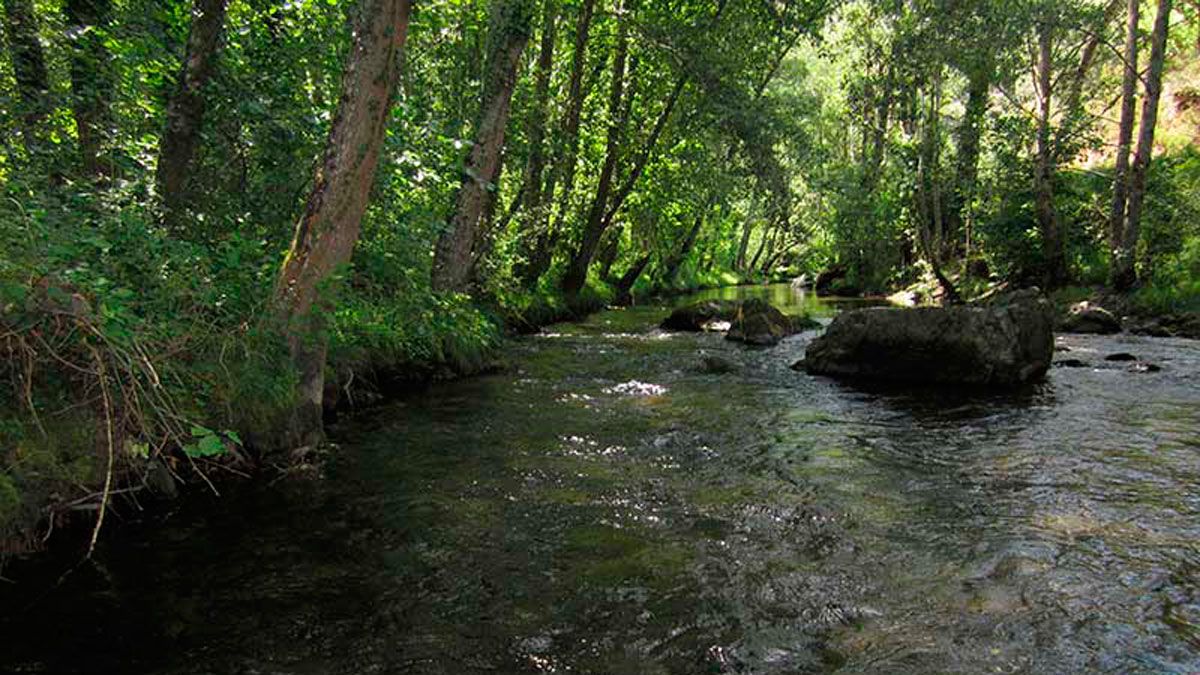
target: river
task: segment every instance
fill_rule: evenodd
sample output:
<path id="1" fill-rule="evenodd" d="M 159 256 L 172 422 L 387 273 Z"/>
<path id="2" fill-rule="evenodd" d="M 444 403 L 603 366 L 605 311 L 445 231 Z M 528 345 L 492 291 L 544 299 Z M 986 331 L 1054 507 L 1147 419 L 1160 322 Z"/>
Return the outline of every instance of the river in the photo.
<path id="1" fill-rule="evenodd" d="M 242 487 L 221 498 L 198 498 L 151 522 L 128 524 L 106 538 L 96 558 L 28 608 L 2 607 L 0 670 L 29 673 L 220 674 L 433 673 L 1200 673 L 1200 342 L 1127 336 L 1060 336 L 1059 348 L 1088 367 L 1055 367 L 1040 385 L 1009 392 L 852 385 L 792 371 L 814 333 L 800 334 L 773 348 L 748 348 L 712 334 L 672 334 L 655 328 L 669 308 L 653 305 L 601 313 L 512 341 L 509 367 L 501 373 L 438 385 L 351 418 L 331 431 L 338 447 L 321 478 Z M 767 297 L 787 310 L 828 318 L 843 305 L 773 286 L 709 292 Z M 1146 374 L 1102 357 L 1127 351 L 1162 368 Z M 702 365 L 720 356 L 723 373 Z"/>

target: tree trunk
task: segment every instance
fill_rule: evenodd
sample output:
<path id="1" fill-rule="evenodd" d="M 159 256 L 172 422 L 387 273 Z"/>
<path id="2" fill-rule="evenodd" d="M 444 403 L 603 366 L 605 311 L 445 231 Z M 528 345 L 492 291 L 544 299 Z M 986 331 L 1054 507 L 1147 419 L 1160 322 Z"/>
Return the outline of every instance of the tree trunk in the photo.
<path id="1" fill-rule="evenodd" d="M 616 284 L 616 305 L 625 306 L 631 305 L 633 300 L 631 292 L 637 280 L 651 261 L 651 254 L 647 253 L 635 261 L 631 266 Z"/>
<path id="2" fill-rule="evenodd" d="M 48 114 L 47 96 L 49 91 L 49 83 L 45 57 L 38 35 L 38 24 L 32 0 L 4 0 L 6 34 L 11 62 L 22 107 L 21 112 L 23 140 L 27 148 L 31 148 L 36 135 L 37 127 Z"/>
<path id="3" fill-rule="evenodd" d="M 753 229 L 751 221 L 748 219 L 743 222 L 742 234 L 735 260 L 735 269 L 739 271 L 744 271 L 746 267 L 746 260 L 749 244 Z"/>
<path id="4" fill-rule="evenodd" d="M 361 229 L 361 220 L 368 202 L 398 80 L 410 11 L 410 0 L 363 0 L 343 80 L 339 104 L 327 141 L 326 150 L 274 292 L 274 311 L 287 337 L 293 364 L 299 376 L 297 398 L 289 431 L 291 444 L 306 445 L 322 439 L 322 415 L 327 319 L 333 309 L 333 290 L 327 287 L 337 269 L 348 263 Z"/>
<path id="5" fill-rule="evenodd" d="M 589 39 L 595 0 L 583 0 L 576 29 L 570 82 L 568 88 L 567 108 L 563 119 L 562 138 L 566 145 L 549 177 L 545 191 L 546 199 L 552 199 L 557 184 L 562 183 L 561 194 L 553 227 L 548 212 L 542 221 L 534 226 L 536 234 L 533 247 L 527 263 L 521 272 L 521 279 L 531 287 L 549 268 L 552 261 L 553 251 L 558 238 L 556 233 L 568 206 L 574 185 L 579 139 L 579 129 L 584 100 L 583 77 L 586 66 L 586 50 Z"/>
<path id="6" fill-rule="evenodd" d="M 607 232 L 603 242 L 600 246 L 597 256 L 597 260 L 599 267 L 600 278 L 606 282 L 611 283 L 611 269 L 618 257 L 620 251 L 621 237 L 621 227 Z"/>
<path id="7" fill-rule="evenodd" d="M 957 132 L 957 153 L 954 185 L 946 211 L 946 240 L 953 252 L 964 252 L 966 238 L 964 234 L 969 216 L 971 201 L 974 197 L 977 182 L 980 151 L 980 141 L 984 119 L 987 111 L 991 77 L 991 65 L 989 60 L 985 65 L 976 65 L 968 74 L 967 99 L 963 117 Z"/>
<path id="8" fill-rule="evenodd" d="M 160 141 L 156 183 L 167 223 L 174 223 L 180 210 L 186 205 L 186 187 L 199 140 L 205 109 L 204 87 L 212 73 L 225 17 L 227 0 L 195 0 L 185 55 L 174 94 L 168 102 L 166 113 L 166 127 Z"/>
<path id="9" fill-rule="evenodd" d="M 543 174 L 545 165 L 544 139 L 550 95 L 550 88 L 556 32 L 558 0 L 544 0 L 541 38 L 535 74 L 534 99 L 533 108 L 528 118 L 527 133 L 530 150 L 526 171 L 525 183 L 528 187 L 525 194 L 526 217 L 536 231 L 545 221 L 545 216 L 542 212 L 542 205 L 546 196 L 543 190 Z"/>
<path id="10" fill-rule="evenodd" d="M 677 251 L 663 264 L 662 282 L 668 285 L 672 283 L 680 267 L 690 253 L 695 244 L 708 210 L 715 199 L 710 198 L 705 207 L 696 217 L 694 222 Z"/>
<path id="11" fill-rule="evenodd" d="M 623 116 L 623 98 L 625 82 L 625 70 L 628 51 L 628 17 L 619 14 L 618 36 L 613 61 L 611 86 L 608 106 L 609 124 L 607 134 L 605 159 L 597 184 L 596 192 L 584 227 L 582 239 L 569 265 L 562 283 L 562 289 L 569 295 L 575 295 L 581 290 L 586 282 L 587 269 L 603 232 L 602 223 L 606 211 L 613 178 L 627 120 Z"/>
<path id="12" fill-rule="evenodd" d="M 1039 106 L 1037 120 L 1037 141 L 1035 175 L 1034 179 L 1035 205 L 1042 241 L 1045 286 L 1049 289 L 1060 287 L 1067 280 L 1067 272 L 1064 246 L 1053 201 L 1054 157 L 1050 134 L 1052 94 L 1052 36 L 1050 23 L 1042 22 L 1038 28 L 1038 58 L 1035 72 Z"/>
<path id="13" fill-rule="evenodd" d="M 109 100 L 112 85 L 109 74 L 109 54 L 102 34 L 109 22 L 111 11 L 111 0 L 66 0 L 65 11 L 69 26 L 68 31 L 74 44 L 71 53 L 70 77 L 72 88 L 72 101 L 81 161 L 84 175 L 96 179 L 111 175 L 115 170 L 108 152 L 112 122 Z"/>
<path id="14" fill-rule="evenodd" d="M 1172 1 L 1168 0 L 1159 0 L 1154 26 L 1152 30 L 1150 60 L 1145 82 L 1146 93 L 1142 107 L 1137 146 L 1131 171 L 1128 193 L 1128 202 L 1121 244 L 1121 255 L 1117 257 L 1118 266 L 1114 276 L 1114 286 L 1120 290 L 1127 290 L 1135 284 L 1137 279 L 1134 263 L 1136 249 L 1140 233 L 1140 222 L 1153 146 L 1158 109 L 1162 90 L 1162 79 Z"/>
<path id="15" fill-rule="evenodd" d="M 447 228 L 440 236 L 436 248 L 432 276 L 432 288 L 439 292 L 465 292 L 476 257 L 476 241 L 482 231 L 500 172 L 505 133 L 522 53 L 528 41 L 532 16 L 530 0 L 495 0 L 489 33 L 486 78 L 481 108 L 473 146 L 465 165 L 463 181 L 457 195 L 455 209 Z"/>
<path id="16" fill-rule="evenodd" d="M 1108 223 L 1108 241 L 1110 252 L 1110 280 L 1115 286 L 1122 266 L 1123 249 L 1122 242 L 1127 202 L 1127 197 L 1132 139 L 1135 120 L 1135 108 L 1139 75 L 1137 66 L 1138 56 L 1138 33 L 1140 0 L 1128 0 L 1121 105 L 1114 172 L 1113 191 Z"/>

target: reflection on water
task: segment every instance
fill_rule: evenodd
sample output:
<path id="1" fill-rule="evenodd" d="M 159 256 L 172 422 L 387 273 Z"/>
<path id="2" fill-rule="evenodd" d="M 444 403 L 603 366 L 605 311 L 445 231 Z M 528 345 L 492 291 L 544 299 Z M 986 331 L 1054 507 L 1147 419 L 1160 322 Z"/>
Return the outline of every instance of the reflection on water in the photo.
<path id="1" fill-rule="evenodd" d="M 649 306 L 608 312 L 513 343 L 515 367 L 507 373 L 440 386 L 355 419 L 334 432 L 341 447 L 326 480 L 260 489 L 191 508 L 153 527 L 125 529 L 101 554 L 101 566 L 85 568 L 27 613 L 5 621 L 0 668 L 41 673 L 764 673 L 1197 672 L 1200 658 L 1200 343 L 1133 337 L 1067 337 L 1058 341 L 1091 367 L 1053 369 L 1047 382 L 1015 393 L 855 387 L 789 370 L 813 334 L 798 335 L 771 349 L 749 349 L 710 334 L 668 334 L 654 328 L 668 308 Z M 792 311 L 828 316 L 837 306 L 775 285 L 721 293 L 763 294 Z M 1102 358 L 1122 350 L 1162 366 L 1159 373 L 1133 373 Z M 729 364 L 719 374 L 704 366 L 706 356 Z"/>

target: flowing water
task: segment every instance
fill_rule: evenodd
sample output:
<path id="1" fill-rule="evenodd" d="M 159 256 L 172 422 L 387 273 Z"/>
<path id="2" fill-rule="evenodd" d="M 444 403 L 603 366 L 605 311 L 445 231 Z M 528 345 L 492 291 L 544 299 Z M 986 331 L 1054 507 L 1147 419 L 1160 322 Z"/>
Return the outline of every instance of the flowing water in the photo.
<path id="1" fill-rule="evenodd" d="M 649 673 L 1189 673 L 1200 672 L 1200 342 L 1134 337 L 1061 336 L 1057 342 L 1088 367 L 1052 369 L 1045 383 L 1014 392 L 855 386 L 791 371 L 813 333 L 800 334 L 773 348 L 748 348 L 712 334 L 671 334 L 654 328 L 668 308 L 648 306 L 602 313 L 513 341 L 510 368 L 500 374 L 439 385 L 347 421 L 333 432 L 340 447 L 322 479 L 289 481 L 182 508 L 165 522 L 124 528 L 87 565 L 28 609 L 2 608 L 0 670 L 39 673 Z M 787 309 L 829 318 L 838 307 L 776 286 L 720 292 L 764 296 Z M 1162 369 L 1138 373 L 1104 355 L 1128 351 Z"/>

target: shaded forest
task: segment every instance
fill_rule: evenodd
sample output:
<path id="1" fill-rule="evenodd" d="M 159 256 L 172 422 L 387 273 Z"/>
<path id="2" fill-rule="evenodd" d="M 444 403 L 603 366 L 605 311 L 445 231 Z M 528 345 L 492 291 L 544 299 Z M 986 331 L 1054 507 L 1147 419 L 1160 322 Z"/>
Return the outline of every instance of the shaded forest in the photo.
<path id="1" fill-rule="evenodd" d="M 347 0 L 276 2 L 267 0 L 4 0 L 0 95 L 0 370 L 8 382 L 0 409 L 0 535 L 37 547 L 35 527 L 128 490 L 239 469 L 255 454 L 319 445 L 328 416 L 409 383 L 491 368 L 506 333 L 678 290 L 805 277 L 835 295 L 885 295 L 904 290 L 918 302 L 958 302 L 1002 288 L 1035 285 L 1066 299 L 1117 291 L 1137 313 L 1162 314 L 1200 310 L 1200 55 L 1199 4 L 1111 0 L 847 2 L 812 0 Z"/>

